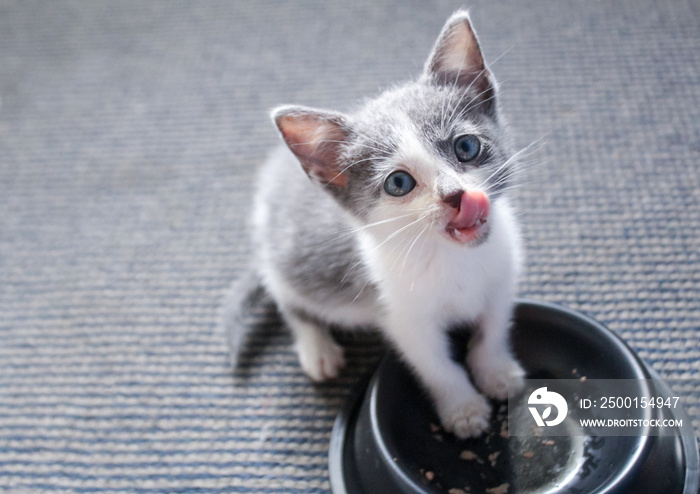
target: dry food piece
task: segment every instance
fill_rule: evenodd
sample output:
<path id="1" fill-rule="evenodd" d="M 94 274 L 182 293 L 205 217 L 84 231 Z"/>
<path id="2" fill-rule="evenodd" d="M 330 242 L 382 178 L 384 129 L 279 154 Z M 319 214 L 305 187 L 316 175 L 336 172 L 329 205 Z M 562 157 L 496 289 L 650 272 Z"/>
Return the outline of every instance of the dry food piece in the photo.
<path id="1" fill-rule="evenodd" d="M 582 376 L 580 379 L 580 382 L 584 382 L 588 379 L 587 378 L 586 376 Z"/>
<path id="2" fill-rule="evenodd" d="M 522 453 L 522 457 L 529 459 L 533 458 L 535 454 L 531 451 L 527 451 L 527 452 Z"/>
<path id="3" fill-rule="evenodd" d="M 556 443 L 552 440 L 542 440 L 542 444 L 550 446 L 552 446 Z"/>
<path id="4" fill-rule="evenodd" d="M 478 456 L 473 452 L 469 450 L 465 450 L 460 453 L 460 457 L 461 459 L 470 461 L 475 460 L 480 460 Z"/>
<path id="5" fill-rule="evenodd" d="M 461 489 L 457 488 L 453 488 L 448 491 L 448 494 L 468 494 L 468 491 Z"/>
<path id="6" fill-rule="evenodd" d="M 492 467 L 495 467 L 496 461 L 499 455 L 500 455 L 500 450 L 499 452 L 495 452 L 488 455 L 488 459 L 491 464 Z"/>
<path id="7" fill-rule="evenodd" d="M 507 421 L 503 421 L 501 424 L 501 427 L 500 436 L 504 438 L 508 438 L 508 425 Z"/>
<path id="8" fill-rule="evenodd" d="M 433 472 L 431 471 L 426 471 L 424 475 L 428 481 L 432 481 L 434 478 L 435 477 Z"/>
<path id="9" fill-rule="evenodd" d="M 509 483 L 505 483 L 498 486 L 491 488 L 487 488 L 486 490 L 486 494 L 507 494 L 507 493 L 509 489 Z"/>

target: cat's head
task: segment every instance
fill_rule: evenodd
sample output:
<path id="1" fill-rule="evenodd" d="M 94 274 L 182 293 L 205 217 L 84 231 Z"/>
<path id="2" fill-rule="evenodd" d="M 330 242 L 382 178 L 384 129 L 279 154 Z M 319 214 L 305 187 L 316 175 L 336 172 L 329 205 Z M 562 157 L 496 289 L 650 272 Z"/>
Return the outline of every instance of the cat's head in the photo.
<path id="1" fill-rule="evenodd" d="M 356 112 L 345 114 L 296 106 L 282 106 L 273 112 L 273 117 L 285 141 L 313 182 L 317 183 L 365 225 L 374 225 L 365 230 L 380 236 L 437 237 L 464 245 L 478 245 L 487 238 L 493 211 L 509 183 L 514 167 L 505 125 L 499 115 L 496 80 L 486 66 L 467 12 L 459 11 L 447 21 L 418 79 L 385 92 L 367 102 Z"/>

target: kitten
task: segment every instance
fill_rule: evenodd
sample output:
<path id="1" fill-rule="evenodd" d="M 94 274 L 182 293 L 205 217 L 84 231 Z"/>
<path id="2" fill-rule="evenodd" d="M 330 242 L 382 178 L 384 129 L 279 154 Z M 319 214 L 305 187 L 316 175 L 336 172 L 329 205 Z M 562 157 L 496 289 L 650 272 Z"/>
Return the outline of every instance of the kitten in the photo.
<path id="1" fill-rule="evenodd" d="M 497 82 L 486 66 L 466 10 L 457 12 L 447 21 L 418 79 L 385 92 L 348 114 L 296 106 L 282 106 L 271 113 L 286 145 L 272 156 L 260 173 L 253 220 L 254 266 L 224 302 L 222 323 L 228 334 L 234 363 L 245 334 L 242 316 L 246 308 L 266 293 L 274 300 L 285 323 L 293 333 L 301 367 L 314 382 L 335 378 L 344 364 L 343 351 L 327 330 L 329 323 L 348 328 L 364 326 L 378 327 L 408 363 L 430 395 L 445 429 L 462 438 L 480 435 L 488 426 L 491 405 L 473 386 L 463 366 L 451 359 L 448 331 L 456 326 L 477 323 L 466 360 L 475 385 L 488 397 L 505 400 L 509 389 L 522 389 L 524 372 L 509 350 L 508 332 L 521 252 L 516 220 L 506 194 L 517 164 L 497 102 Z"/>

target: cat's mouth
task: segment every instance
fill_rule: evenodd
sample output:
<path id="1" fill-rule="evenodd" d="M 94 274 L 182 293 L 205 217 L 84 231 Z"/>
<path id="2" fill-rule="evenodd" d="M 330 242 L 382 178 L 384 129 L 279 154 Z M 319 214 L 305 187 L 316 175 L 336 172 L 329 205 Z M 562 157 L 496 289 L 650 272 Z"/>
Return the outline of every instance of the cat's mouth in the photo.
<path id="1" fill-rule="evenodd" d="M 450 223 L 446 226 L 446 231 L 451 238 L 456 241 L 465 244 L 470 243 L 482 237 L 485 233 L 487 220 L 484 218 L 477 220 L 476 224 L 469 226 L 459 228 L 454 226 Z"/>
<path id="2" fill-rule="evenodd" d="M 482 192 L 469 193 L 465 192 L 461 197 L 458 204 L 454 204 L 450 209 L 450 214 L 452 217 L 445 227 L 445 231 L 451 239 L 463 244 L 468 244 L 483 240 L 488 231 L 488 225 L 487 220 L 490 210 L 490 202 L 487 196 Z"/>

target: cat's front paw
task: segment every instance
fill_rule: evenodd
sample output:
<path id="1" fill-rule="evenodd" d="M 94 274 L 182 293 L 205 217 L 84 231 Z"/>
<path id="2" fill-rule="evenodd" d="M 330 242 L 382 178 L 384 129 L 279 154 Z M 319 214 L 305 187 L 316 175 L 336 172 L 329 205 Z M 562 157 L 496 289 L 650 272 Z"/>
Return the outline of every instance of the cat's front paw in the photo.
<path id="1" fill-rule="evenodd" d="M 297 344 L 297 351 L 302 368 L 309 378 L 316 382 L 321 382 L 336 378 L 345 365 L 344 350 L 328 336 L 328 337 Z"/>
<path id="2" fill-rule="evenodd" d="M 470 399 L 458 404 L 451 405 L 439 411 L 440 418 L 444 429 L 461 439 L 465 439 L 471 437 L 478 437 L 489 428 L 489 420 L 491 411 L 491 407 L 485 398 L 478 394 L 474 394 Z"/>
<path id="3" fill-rule="evenodd" d="M 472 371 L 476 386 L 487 396 L 499 400 L 507 400 L 509 393 L 516 394 L 524 389 L 524 380 L 525 372 L 518 362 L 510 356 L 506 358 L 494 359 L 487 363 L 483 362 L 477 365 L 472 365 Z"/>

